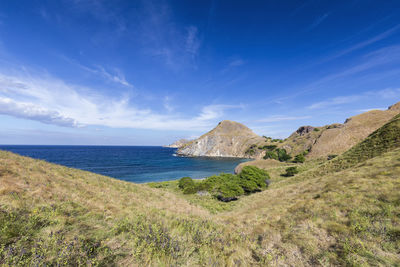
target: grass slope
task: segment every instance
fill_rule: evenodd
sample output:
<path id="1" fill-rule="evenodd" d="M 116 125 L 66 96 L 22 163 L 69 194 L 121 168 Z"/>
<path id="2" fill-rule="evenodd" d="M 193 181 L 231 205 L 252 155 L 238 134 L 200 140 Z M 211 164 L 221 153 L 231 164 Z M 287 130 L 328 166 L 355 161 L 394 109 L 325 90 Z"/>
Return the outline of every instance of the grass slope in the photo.
<path id="1" fill-rule="evenodd" d="M 25 266 L 30 265 L 104 265 L 195 265 L 222 264 L 229 261 L 235 244 L 241 243 L 241 237 L 210 219 L 209 212 L 178 197 L 173 194 L 146 186 L 120 181 L 91 173 L 72 169 L 16 155 L 8 152 L 0 151 L 0 264 Z"/>
<path id="2" fill-rule="evenodd" d="M 104 266 L 121 265 L 139 266 L 146 265 L 159 266 L 174 265 L 193 266 L 200 265 L 209 266 L 286 265 L 297 266 L 320 265 L 373 265 L 400 266 L 400 115 L 347 152 L 332 160 L 321 164 L 317 162 L 307 165 L 306 169 L 292 178 L 283 178 L 272 174 L 273 182 L 267 190 L 241 198 L 233 204 L 219 202 L 210 196 L 184 195 L 176 190 L 176 182 L 148 185 L 137 185 L 16 155 L 12 153 L 0 151 L 0 264 L 13 266 L 40 265 L 100 265 Z"/>

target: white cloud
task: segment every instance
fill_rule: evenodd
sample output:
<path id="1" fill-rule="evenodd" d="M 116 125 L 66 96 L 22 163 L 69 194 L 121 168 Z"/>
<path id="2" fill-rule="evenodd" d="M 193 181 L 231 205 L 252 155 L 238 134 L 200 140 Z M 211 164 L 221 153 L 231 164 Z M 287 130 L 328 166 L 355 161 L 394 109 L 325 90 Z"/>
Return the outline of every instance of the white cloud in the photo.
<path id="1" fill-rule="evenodd" d="M 70 127 L 93 125 L 121 128 L 157 129 L 170 130 L 205 130 L 216 124 L 217 120 L 223 117 L 227 109 L 241 108 L 241 105 L 212 105 L 204 106 L 198 114 L 190 117 L 179 113 L 167 114 L 158 113 L 148 108 L 138 108 L 132 104 L 129 96 L 112 97 L 96 93 L 93 89 L 76 85 L 68 84 L 58 79 L 44 75 L 39 77 L 24 73 L 17 75 L 6 75 L 0 73 L 0 113 L 11 116 L 39 121 L 44 123 Z"/>
<path id="2" fill-rule="evenodd" d="M 243 108 L 243 105 L 211 105 L 203 107 L 202 111 L 198 117 L 195 119 L 199 121 L 204 121 L 211 120 L 222 117 L 224 113 L 224 111 L 228 109 L 232 109 Z"/>
<path id="3" fill-rule="evenodd" d="M 374 110 L 385 110 L 388 108 L 384 108 L 383 107 L 379 108 L 375 108 L 361 109 L 357 111 L 359 112 L 366 112 Z"/>
<path id="4" fill-rule="evenodd" d="M 164 98 L 164 104 L 163 102 L 164 107 L 168 112 L 172 112 L 175 108 L 170 104 L 172 103 L 170 103 L 172 99 L 170 98 L 172 97 L 167 96 L 165 97 Z"/>
<path id="5" fill-rule="evenodd" d="M 72 59 L 63 56 L 60 57 L 69 63 L 77 66 L 83 70 L 95 75 L 99 75 L 99 76 L 108 81 L 116 83 L 124 86 L 133 88 L 134 86 L 126 80 L 125 76 L 122 71 L 117 68 L 113 68 L 113 72 L 106 70 L 106 68 L 100 65 L 96 65 L 93 67 L 88 67 L 83 65 Z"/>
<path id="6" fill-rule="evenodd" d="M 273 115 L 262 119 L 256 120 L 259 122 L 274 122 L 289 121 L 305 119 L 311 118 L 311 116 L 293 116 L 277 115 Z"/>
<path id="7" fill-rule="evenodd" d="M 324 101 L 318 102 L 313 104 L 308 107 L 310 109 L 319 109 L 328 107 L 333 106 L 344 104 L 352 103 L 357 101 L 362 97 L 357 95 L 356 95 L 353 95 L 349 96 L 342 96 L 333 98 L 326 101 Z"/>
<path id="8" fill-rule="evenodd" d="M 5 114 L 19 118 L 28 119 L 39 121 L 44 123 L 57 125 L 59 126 L 74 127 L 78 127 L 79 125 L 76 120 L 62 116 L 56 111 L 47 109 L 36 105 L 31 103 L 17 102 L 9 98 L 0 97 L 0 114 Z"/>
<path id="9" fill-rule="evenodd" d="M 386 89 L 374 91 L 369 91 L 356 95 L 341 96 L 322 101 L 318 102 L 315 103 L 309 106 L 308 109 L 319 109 L 334 106 L 339 106 L 345 104 L 353 103 L 359 101 L 369 98 L 373 98 L 374 99 L 378 98 L 385 99 L 393 99 L 393 101 L 398 101 L 400 98 L 400 89 L 396 89 L 388 88 Z"/>

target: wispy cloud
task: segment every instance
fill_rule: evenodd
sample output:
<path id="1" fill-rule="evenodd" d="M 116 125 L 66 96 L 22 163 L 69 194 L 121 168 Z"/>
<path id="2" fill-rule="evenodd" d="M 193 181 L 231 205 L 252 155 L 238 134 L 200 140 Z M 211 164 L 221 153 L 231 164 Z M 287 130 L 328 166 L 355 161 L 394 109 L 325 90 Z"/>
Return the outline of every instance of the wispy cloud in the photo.
<path id="1" fill-rule="evenodd" d="M 200 46 L 200 42 L 198 38 L 198 31 L 197 27 L 193 26 L 191 26 L 187 28 L 186 45 L 186 51 L 194 58 L 197 54 L 198 50 Z"/>
<path id="2" fill-rule="evenodd" d="M 328 18 L 329 14 L 330 13 L 326 13 L 316 18 L 311 25 L 310 25 L 303 31 L 307 32 L 312 30 L 318 27 L 322 22 Z"/>
<path id="3" fill-rule="evenodd" d="M 297 97 L 300 95 L 325 88 L 326 86 L 330 86 L 334 81 L 338 82 L 344 79 L 344 78 L 348 79 L 367 72 L 377 68 L 377 71 L 369 76 L 374 79 L 377 80 L 387 75 L 387 72 L 382 70 L 384 66 L 389 66 L 400 63 L 400 45 L 395 45 L 393 46 L 387 46 L 364 55 L 353 65 L 336 72 L 327 75 L 308 84 L 296 89 L 298 93 L 294 93 L 288 96 L 283 97 L 277 100 L 282 101 L 291 98 Z M 391 70 L 389 72 L 394 74 L 398 73 Z M 363 77 L 364 81 L 370 77 Z"/>
<path id="4" fill-rule="evenodd" d="M 345 55 L 360 49 L 389 37 L 400 29 L 400 24 L 397 25 L 375 36 L 364 41 L 358 43 L 333 55 L 333 56 L 328 57 L 325 61 L 334 59 Z"/>
<path id="5" fill-rule="evenodd" d="M 204 130 L 208 129 L 224 116 L 226 110 L 240 108 L 242 105 L 232 105 L 218 104 L 203 106 L 198 114 L 193 116 L 183 115 L 178 112 L 166 114 L 157 112 L 149 108 L 139 108 L 132 103 L 132 99 L 126 95 L 122 95 L 113 98 L 97 93 L 91 88 L 66 83 L 61 80 L 45 75 L 39 76 L 24 72 L 14 75 L 0 74 L 0 114 L 38 121 L 49 124 L 68 127 L 76 127 L 90 125 L 95 125 L 119 128 L 129 128 L 175 130 Z"/>
<path id="6" fill-rule="evenodd" d="M 173 14 L 169 6 L 165 3 L 157 3 L 150 1 L 144 1 L 143 9 L 141 12 L 140 26 L 137 33 L 140 37 L 140 40 L 143 44 L 145 48 L 145 53 L 149 54 L 164 61 L 165 65 L 174 71 L 179 70 L 186 66 L 196 67 L 195 60 L 199 52 L 201 45 L 200 31 L 198 27 L 194 25 L 185 25 L 177 26 Z"/>
<path id="7" fill-rule="evenodd" d="M 108 80 L 128 87 L 133 87 L 133 85 L 128 82 L 127 81 L 124 75 L 119 69 L 115 68 L 113 73 L 107 71 L 104 67 L 97 65 L 95 69 L 88 69 L 92 72 L 96 74 L 99 74 Z"/>
<path id="8" fill-rule="evenodd" d="M 175 109 L 174 106 L 171 105 L 171 99 L 172 101 L 171 97 L 167 96 L 165 96 L 163 101 L 163 105 L 165 109 L 169 112 L 175 111 L 173 110 Z"/>
<path id="9" fill-rule="evenodd" d="M 112 71 L 108 70 L 104 67 L 100 65 L 95 65 L 92 67 L 86 66 L 78 62 L 63 55 L 59 55 L 62 59 L 71 64 L 80 68 L 81 69 L 94 75 L 97 75 L 101 77 L 107 81 L 119 84 L 124 86 L 133 88 L 134 86 L 126 80 L 125 76 L 121 70 L 117 68 L 112 68 Z"/>
<path id="10" fill-rule="evenodd" d="M 241 59 L 238 59 L 231 61 L 229 64 L 230 67 L 235 67 L 243 65 L 245 62 Z"/>
<path id="11" fill-rule="evenodd" d="M 313 104 L 308 107 L 310 109 L 317 109 L 326 108 L 331 106 L 335 106 L 345 104 L 352 103 L 357 101 L 363 96 L 353 95 L 351 96 L 342 96 L 333 98 L 326 101 L 324 101 L 318 102 Z"/>
<path id="12" fill-rule="evenodd" d="M 341 96 L 314 103 L 307 108 L 310 109 L 319 109 L 337 106 L 353 103 L 360 101 L 363 101 L 368 98 L 373 99 L 381 98 L 382 99 L 387 99 L 400 100 L 400 89 L 387 88 L 382 90 L 372 91 L 368 91 L 364 93 L 356 95 Z"/>
<path id="13" fill-rule="evenodd" d="M 366 112 L 374 110 L 384 110 L 388 108 L 379 107 L 381 108 L 375 108 L 361 109 L 357 111 L 359 112 Z"/>
<path id="14" fill-rule="evenodd" d="M 224 115 L 225 110 L 232 109 L 242 109 L 243 107 L 243 105 L 226 105 L 221 104 L 217 105 L 210 105 L 203 108 L 201 113 L 198 117 L 194 118 L 199 121 L 204 121 L 220 118 Z"/>
<path id="15" fill-rule="evenodd" d="M 257 120 L 259 122 L 275 122 L 290 121 L 297 120 L 308 119 L 312 117 L 310 116 L 294 116 L 276 115 L 271 115 L 271 116 Z"/>

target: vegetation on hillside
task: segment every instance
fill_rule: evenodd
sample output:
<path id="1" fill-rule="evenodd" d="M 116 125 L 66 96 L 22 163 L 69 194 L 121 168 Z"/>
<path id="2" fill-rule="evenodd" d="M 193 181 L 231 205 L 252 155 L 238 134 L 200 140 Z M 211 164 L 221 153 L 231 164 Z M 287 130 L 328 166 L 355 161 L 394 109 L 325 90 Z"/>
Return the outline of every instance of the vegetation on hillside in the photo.
<path id="1" fill-rule="evenodd" d="M 0 151 L 0 265 L 11 266 L 52 266 L 67 265 L 136 266 L 140 265 L 161 266 L 173 265 L 180 266 L 284 266 L 335 265 L 358 266 L 400 266 L 400 116 L 397 116 L 350 150 L 324 163 L 309 160 L 304 163 L 279 162 L 271 160 L 268 170 L 272 182 L 267 189 L 254 194 L 249 193 L 264 187 L 266 173 L 252 167 L 244 167 L 238 175 L 227 174 L 211 177 L 203 181 L 194 181 L 190 178 L 164 183 L 152 183 L 153 187 L 125 182 L 83 171 L 68 168 Z M 234 202 L 225 203 L 217 200 L 217 195 L 241 192 L 249 194 Z M 201 183 L 208 194 L 184 194 L 183 189 Z M 290 179 L 279 176 L 287 167 L 296 167 L 300 172 Z"/>
<path id="2" fill-rule="evenodd" d="M 282 162 L 286 162 L 290 160 L 292 157 L 288 154 L 286 150 L 282 148 L 276 148 L 272 150 L 267 150 L 264 157 L 262 158 L 267 159 L 273 159 L 278 160 Z"/>
<path id="3" fill-rule="evenodd" d="M 195 181 L 188 177 L 181 178 L 178 183 L 179 189 L 180 187 L 185 194 L 192 194 L 205 191 L 209 193 L 217 199 L 226 202 L 237 200 L 239 196 L 256 192 L 258 192 L 264 189 L 268 186 L 270 177 L 266 171 L 253 166 L 247 166 L 242 169 L 239 175 L 221 173 L 223 174 L 212 176 L 200 181 Z"/>
<path id="4" fill-rule="evenodd" d="M 293 176 L 299 173 L 299 171 L 296 166 L 294 166 L 286 168 L 286 173 L 282 174 L 282 176 L 288 177 Z"/>
<path id="5" fill-rule="evenodd" d="M 329 172 L 338 171 L 352 167 L 371 158 L 381 155 L 386 152 L 394 149 L 400 146 L 400 114 L 391 119 L 390 121 L 372 133 L 364 140 L 353 147 L 341 155 L 333 158 L 317 169 L 313 171 L 316 175 L 322 175 Z"/>

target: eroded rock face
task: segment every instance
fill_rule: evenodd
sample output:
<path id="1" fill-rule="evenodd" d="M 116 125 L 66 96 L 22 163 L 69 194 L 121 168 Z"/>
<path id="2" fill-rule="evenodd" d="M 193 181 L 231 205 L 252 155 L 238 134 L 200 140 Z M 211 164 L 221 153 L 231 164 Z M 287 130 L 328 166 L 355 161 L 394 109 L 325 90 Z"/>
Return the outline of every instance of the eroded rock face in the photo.
<path id="1" fill-rule="evenodd" d="M 224 157 L 251 157 L 253 156 L 245 153 L 251 145 L 263 141 L 263 138 L 257 135 L 244 125 L 233 121 L 222 121 L 212 130 L 199 138 L 192 141 L 180 148 L 177 152 L 179 155 L 188 156 Z"/>
<path id="2" fill-rule="evenodd" d="M 315 128 L 316 127 L 308 126 L 302 126 L 295 132 L 297 133 L 301 136 L 303 136 L 308 133 L 312 132 Z"/>

